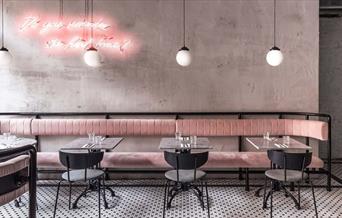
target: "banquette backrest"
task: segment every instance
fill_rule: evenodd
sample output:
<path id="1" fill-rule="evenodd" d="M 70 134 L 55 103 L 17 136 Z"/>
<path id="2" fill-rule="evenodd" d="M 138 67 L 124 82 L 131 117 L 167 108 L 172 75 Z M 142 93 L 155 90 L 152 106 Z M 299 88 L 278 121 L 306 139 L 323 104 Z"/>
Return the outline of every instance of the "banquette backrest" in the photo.
<path id="1" fill-rule="evenodd" d="M 328 134 L 329 128 L 327 122 L 315 120 L 287 119 L 226 119 L 222 118 L 218 119 L 158 119 L 72 119 L 49 119 L 13 118 L 11 119 L 0 119 L 0 126 L 1 133 L 10 132 L 14 134 L 27 136 L 31 135 L 50 136 L 72 136 L 87 135 L 88 131 L 99 135 L 122 136 L 174 136 L 175 132 L 180 132 L 184 135 L 211 136 L 261 136 L 268 131 L 272 135 L 283 135 L 309 137 L 325 141 L 328 140 Z"/>
<path id="2" fill-rule="evenodd" d="M 87 133 L 92 132 L 98 135 L 123 136 L 173 136 L 175 132 L 176 127 L 174 119 L 36 119 L 32 121 L 32 135 L 87 135 Z"/>
<path id="3" fill-rule="evenodd" d="M 271 135 L 283 135 L 307 137 L 318 139 L 323 141 L 328 140 L 328 123 L 320 121 L 314 120 L 285 119 L 284 119 L 181 119 L 176 121 L 176 131 L 185 135 L 208 136 L 261 136 L 267 132 Z"/>

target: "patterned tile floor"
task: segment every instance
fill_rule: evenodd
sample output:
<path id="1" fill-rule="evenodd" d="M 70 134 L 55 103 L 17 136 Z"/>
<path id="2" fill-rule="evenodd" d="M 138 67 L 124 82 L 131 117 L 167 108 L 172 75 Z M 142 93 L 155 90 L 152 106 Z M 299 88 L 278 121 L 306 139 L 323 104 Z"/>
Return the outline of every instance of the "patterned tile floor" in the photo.
<path id="1" fill-rule="evenodd" d="M 110 209 L 106 209 L 102 208 L 102 217 L 133 218 L 157 218 L 162 217 L 163 187 L 144 187 L 130 186 L 126 187 L 121 186 L 117 187 L 113 187 L 118 197 L 111 198 L 108 193 L 107 199 L 109 203 Z M 224 218 L 239 217 L 269 217 L 269 209 L 264 210 L 261 208 L 262 198 L 254 197 L 254 187 L 247 193 L 243 187 L 209 187 L 211 217 Z M 285 198 L 283 194 L 277 193 L 274 197 L 274 217 L 314 217 L 314 210 L 311 192 L 309 188 L 303 188 L 301 197 L 302 203 L 302 210 L 297 210 L 290 198 Z M 67 188 L 62 186 L 58 206 L 57 217 L 67 218 L 68 217 L 84 217 L 88 218 L 97 217 L 98 212 L 97 207 L 97 194 L 93 193 L 80 200 L 79 205 L 80 209 L 68 210 L 67 201 Z M 189 192 L 185 192 L 176 197 L 173 203 L 173 207 L 166 212 L 166 217 L 196 218 L 207 217 L 207 212 L 202 210 L 195 196 Z M 320 217 L 342 217 L 342 209 L 341 204 L 342 192 L 342 188 L 334 188 L 332 192 L 327 192 L 325 188 L 315 188 L 318 209 Z M 38 187 L 38 206 L 39 204 L 38 216 L 43 218 L 52 217 L 54 202 L 56 191 L 56 187 Z M 0 217 L 27 217 L 27 207 L 15 208 L 13 202 L 4 206 L 0 207 Z M 164 180 L 114 180 L 109 182 L 112 185 L 120 184 L 129 185 L 138 185 L 163 184 Z M 210 184 L 230 184 L 243 183 L 235 179 L 217 179 L 215 180 L 210 180 Z M 333 169 L 336 175 L 342 175 L 342 165 L 334 165 Z M 314 184 L 324 184 L 325 180 L 322 176 L 315 176 L 314 180 Z M 78 187 L 73 188 L 74 198 L 84 188 Z M 264 180 L 255 178 L 250 182 L 253 184 L 261 184 Z M 28 195 L 23 196 L 23 202 L 27 203 Z M 51 183 L 56 181 L 40 181 L 40 183 Z"/>

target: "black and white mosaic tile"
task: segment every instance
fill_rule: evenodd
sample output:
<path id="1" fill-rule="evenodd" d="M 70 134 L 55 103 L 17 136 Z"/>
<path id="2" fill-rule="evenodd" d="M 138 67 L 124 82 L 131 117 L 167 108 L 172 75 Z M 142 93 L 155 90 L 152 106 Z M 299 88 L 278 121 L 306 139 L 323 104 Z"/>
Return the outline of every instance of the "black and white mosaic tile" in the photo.
<path id="1" fill-rule="evenodd" d="M 157 180 L 114 180 L 107 182 L 113 186 L 117 196 L 112 198 L 107 191 L 107 200 L 111 209 L 105 209 L 102 207 L 101 213 L 102 217 L 114 218 L 157 218 L 162 217 L 163 201 L 164 188 L 156 185 L 164 184 L 164 180 L 159 179 Z M 254 196 L 255 187 L 248 192 L 242 187 L 226 187 L 212 186 L 208 188 L 210 199 L 210 209 L 211 217 L 222 218 L 241 217 L 269 217 L 269 209 L 262 210 L 262 199 Z M 280 193 L 276 193 L 274 197 L 274 217 L 314 217 L 314 210 L 311 192 L 310 188 L 303 188 L 301 196 L 302 210 L 297 210 L 290 198 L 286 198 Z M 95 192 L 88 195 L 80 200 L 78 209 L 68 210 L 68 188 L 62 186 L 58 204 L 57 217 L 65 218 L 68 217 L 79 217 L 92 218 L 98 217 L 97 193 Z M 191 192 L 186 192 L 177 196 L 173 202 L 172 208 L 166 212 L 166 217 L 197 218 L 207 217 L 207 212 L 202 210 L 196 197 Z M 330 193 L 324 188 L 315 188 L 318 211 L 320 217 L 342 217 L 341 199 L 342 193 L 342 188 L 335 188 Z M 36 215 L 43 218 L 52 217 L 54 203 L 57 187 L 38 187 L 38 202 L 39 208 Z M 28 207 L 15 208 L 13 202 L 0 207 L 0 217 L 6 217 L 17 218 L 27 217 Z M 244 183 L 236 179 L 218 179 L 216 180 L 210 180 L 210 184 L 215 185 Z M 313 179 L 315 184 L 325 184 L 324 176 L 317 176 Z M 81 187 L 73 187 L 73 201 L 84 188 Z M 252 179 L 251 184 L 259 184 L 263 183 L 263 179 Z M 334 173 L 342 175 L 340 166 L 334 166 Z M 23 202 L 27 203 L 28 197 L 26 193 L 23 198 Z M 40 183 L 54 183 L 57 181 L 40 181 Z M 156 186 L 138 186 L 141 185 L 152 185 Z"/>

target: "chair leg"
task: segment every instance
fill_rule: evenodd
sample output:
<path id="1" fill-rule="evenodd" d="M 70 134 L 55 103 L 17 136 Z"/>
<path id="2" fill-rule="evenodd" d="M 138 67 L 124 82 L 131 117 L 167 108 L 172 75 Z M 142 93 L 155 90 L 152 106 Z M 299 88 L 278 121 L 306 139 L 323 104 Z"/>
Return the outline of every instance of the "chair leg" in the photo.
<path id="1" fill-rule="evenodd" d="M 57 206 L 59 193 L 60 185 L 62 181 L 60 180 L 57 187 L 57 191 L 56 196 L 54 208 L 53 218 L 55 218 Z"/>
<path id="2" fill-rule="evenodd" d="M 101 216 L 101 179 L 98 179 L 97 184 L 98 182 L 98 208 L 99 216 L 98 217 L 100 218 Z"/>
<path id="3" fill-rule="evenodd" d="M 206 181 L 205 184 L 206 196 L 207 202 L 207 206 L 208 214 L 208 218 L 210 218 L 210 206 L 209 201 L 208 186 Z"/>
<path id="4" fill-rule="evenodd" d="M 249 191 L 250 190 L 249 181 L 249 170 L 247 167 L 245 170 L 245 175 L 246 173 L 245 178 L 245 191 Z"/>
<path id="5" fill-rule="evenodd" d="M 69 196 L 68 205 L 70 211 L 71 209 L 71 193 L 72 191 L 71 182 L 69 182 Z"/>
<path id="6" fill-rule="evenodd" d="M 163 208 L 163 218 L 165 218 L 165 214 L 166 200 L 166 196 L 168 195 L 167 190 L 168 192 L 168 185 L 169 181 L 168 180 L 165 184 L 164 193 Z"/>
<path id="7" fill-rule="evenodd" d="M 270 210 L 270 217 L 272 218 L 273 216 L 273 190 L 271 190 L 270 193 L 270 205 L 271 203 Z M 271 185 L 273 188 L 273 182 L 272 180 Z"/>
<path id="8" fill-rule="evenodd" d="M 298 202 L 297 209 L 299 210 L 301 208 L 300 204 L 301 202 L 301 201 L 300 197 L 301 199 L 300 194 L 300 182 L 298 182 Z"/>
<path id="9" fill-rule="evenodd" d="M 105 210 L 106 209 L 110 208 L 108 206 L 108 204 L 106 198 L 106 192 L 105 179 L 105 175 L 102 179 L 102 186 L 103 196 Z"/>
<path id="10" fill-rule="evenodd" d="M 202 211 L 206 210 L 205 209 L 204 202 L 204 195 L 203 190 L 204 182 L 202 180 L 200 181 L 201 189 L 200 193 L 201 193 L 200 199 L 202 203 L 203 207 L 202 205 Z"/>
<path id="11" fill-rule="evenodd" d="M 316 202 L 315 196 L 314 189 L 312 181 L 310 181 L 312 193 L 313 196 L 314 206 L 316 218 L 318 218 L 318 214 Z"/>
<path id="12" fill-rule="evenodd" d="M 263 207 L 261 208 L 266 209 L 267 208 L 266 195 L 267 187 L 267 183 L 268 179 L 266 175 L 265 177 L 264 189 L 263 200 Z"/>

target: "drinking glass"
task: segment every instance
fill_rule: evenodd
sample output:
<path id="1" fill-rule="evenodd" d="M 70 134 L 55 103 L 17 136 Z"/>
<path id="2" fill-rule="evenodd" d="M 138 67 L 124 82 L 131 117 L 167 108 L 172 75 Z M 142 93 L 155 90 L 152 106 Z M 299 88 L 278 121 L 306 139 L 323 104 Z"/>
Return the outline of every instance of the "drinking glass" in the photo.
<path id="1" fill-rule="evenodd" d="M 177 141 L 181 141 L 182 136 L 180 132 L 176 132 L 175 134 L 175 138 Z"/>
<path id="2" fill-rule="evenodd" d="M 197 136 L 190 136 L 190 144 L 192 145 L 196 145 L 197 143 Z"/>
<path id="3" fill-rule="evenodd" d="M 95 144 L 97 145 L 101 145 L 102 143 L 102 138 L 104 137 L 100 136 L 95 136 L 94 141 Z"/>
<path id="4" fill-rule="evenodd" d="M 89 132 L 87 133 L 88 135 L 88 139 L 89 143 L 94 143 L 95 139 L 95 133 L 93 132 Z"/>
<path id="5" fill-rule="evenodd" d="M 264 139 L 269 140 L 270 138 L 270 133 L 268 132 L 266 132 L 263 136 Z"/>
<path id="6" fill-rule="evenodd" d="M 290 136 L 283 136 L 283 142 L 285 145 L 289 145 L 290 143 Z"/>

